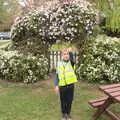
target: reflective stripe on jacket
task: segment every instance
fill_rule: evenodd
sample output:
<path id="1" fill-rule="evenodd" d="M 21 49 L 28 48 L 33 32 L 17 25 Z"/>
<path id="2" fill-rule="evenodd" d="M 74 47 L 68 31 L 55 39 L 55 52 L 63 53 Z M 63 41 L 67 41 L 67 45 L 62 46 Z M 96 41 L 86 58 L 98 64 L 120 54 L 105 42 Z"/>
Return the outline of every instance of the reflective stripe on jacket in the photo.
<path id="1" fill-rule="evenodd" d="M 67 65 L 64 65 L 63 61 L 61 61 L 58 66 L 58 72 L 59 82 L 59 86 L 64 86 L 78 82 L 77 81 L 77 77 L 76 76 L 73 68 L 70 61 L 65 64 Z"/>

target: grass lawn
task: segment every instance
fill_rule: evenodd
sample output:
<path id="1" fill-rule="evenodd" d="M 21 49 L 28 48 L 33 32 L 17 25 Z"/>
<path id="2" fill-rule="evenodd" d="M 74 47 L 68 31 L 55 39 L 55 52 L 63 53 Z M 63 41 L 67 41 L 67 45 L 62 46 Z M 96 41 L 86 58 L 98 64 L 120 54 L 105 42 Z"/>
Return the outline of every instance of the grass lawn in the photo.
<path id="1" fill-rule="evenodd" d="M 0 40 L 0 48 L 3 48 L 7 46 L 10 42 L 11 41 L 5 40 Z"/>
<path id="2" fill-rule="evenodd" d="M 1 79 L 0 82 L 0 120 L 60 120 L 60 115 L 59 102 L 58 95 L 55 94 L 53 90 L 53 83 L 51 80 L 43 82 L 44 81 L 40 82 L 30 85 L 18 84 L 8 83 L 10 82 L 3 82 Z M 94 111 L 88 103 L 89 98 L 90 99 L 93 99 L 99 96 L 103 96 L 103 95 L 100 91 L 99 92 L 95 86 L 84 83 L 81 82 L 76 85 L 75 94 L 75 98 L 73 103 L 72 112 L 73 120 L 92 120 L 91 117 Z M 112 110 L 116 112 L 116 113 L 119 112 L 120 106 L 118 105 L 112 107 Z M 108 120 L 109 118 L 103 115 L 99 120 Z"/>

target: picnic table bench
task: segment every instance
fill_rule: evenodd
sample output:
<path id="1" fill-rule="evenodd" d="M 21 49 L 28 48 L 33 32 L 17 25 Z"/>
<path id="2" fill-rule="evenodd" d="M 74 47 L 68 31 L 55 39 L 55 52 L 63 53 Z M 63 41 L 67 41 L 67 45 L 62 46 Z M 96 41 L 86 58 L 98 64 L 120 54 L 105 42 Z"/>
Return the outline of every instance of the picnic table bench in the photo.
<path id="1" fill-rule="evenodd" d="M 109 116 L 110 116 L 112 120 L 120 120 L 120 116 L 118 116 L 113 113 L 109 110 L 108 109 L 109 106 L 114 103 L 120 103 L 120 84 L 114 84 L 110 85 L 103 85 L 99 86 L 99 89 L 105 93 L 105 97 L 99 99 L 93 100 L 89 100 L 88 103 L 94 108 L 96 108 L 96 110 L 94 114 L 93 115 L 93 120 L 97 120 L 103 113 L 105 113 Z"/>

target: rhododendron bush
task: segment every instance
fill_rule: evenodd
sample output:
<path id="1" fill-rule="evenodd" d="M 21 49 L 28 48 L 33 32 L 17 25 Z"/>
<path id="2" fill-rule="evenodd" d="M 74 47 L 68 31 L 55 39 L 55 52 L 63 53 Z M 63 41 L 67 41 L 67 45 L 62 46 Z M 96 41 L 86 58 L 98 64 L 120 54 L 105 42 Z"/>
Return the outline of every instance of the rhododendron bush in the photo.
<path id="1" fill-rule="evenodd" d="M 20 17 L 19 17 L 16 19 L 11 31 L 11 38 L 13 41 L 13 43 L 15 43 L 19 41 L 26 40 L 29 38 L 33 37 L 35 38 L 39 38 L 40 41 L 44 43 L 50 44 L 54 43 L 58 40 L 65 41 L 73 41 L 73 42 L 77 40 L 77 41 L 82 39 L 81 36 L 85 36 L 92 33 L 94 25 L 96 24 L 96 13 L 91 4 L 87 2 L 86 5 L 84 2 L 76 1 L 78 2 L 67 3 L 60 5 L 59 5 L 53 9 L 43 10 L 37 10 L 29 12 L 30 13 Z"/>
<path id="2" fill-rule="evenodd" d="M 80 79 L 86 81 L 92 82 L 105 83 L 115 83 L 120 82 L 120 39 L 114 37 L 113 39 L 112 37 L 102 36 L 98 35 L 96 39 L 94 40 L 89 40 L 89 43 L 88 43 L 82 59 L 80 66 L 78 66 L 77 73 Z"/>
<path id="3" fill-rule="evenodd" d="M 29 55 L 26 56 L 17 52 L 18 51 L 8 51 L 0 50 L 0 79 L 1 79 L 17 82 L 31 83 L 45 79 L 46 79 L 48 72 L 48 61 L 44 56 L 44 55 L 39 56 L 39 58 L 29 54 Z"/>

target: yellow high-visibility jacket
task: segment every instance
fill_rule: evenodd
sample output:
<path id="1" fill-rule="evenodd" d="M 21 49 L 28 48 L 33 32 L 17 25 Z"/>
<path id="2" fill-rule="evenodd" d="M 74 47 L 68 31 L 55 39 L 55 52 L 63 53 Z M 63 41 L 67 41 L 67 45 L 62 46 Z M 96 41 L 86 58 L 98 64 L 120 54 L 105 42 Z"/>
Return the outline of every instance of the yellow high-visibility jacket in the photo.
<path id="1" fill-rule="evenodd" d="M 64 86 L 78 82 L 77 81 L 77 77 L 76 76 L 73 68 L 70 61 L 67 62 L 65 66 L 63 61 L 60 61 L 60 64 L 59 62 L 57 70 L 58 74 L 59 82 L 59 86 Z"/>

